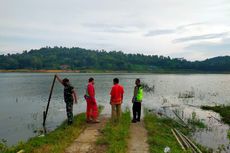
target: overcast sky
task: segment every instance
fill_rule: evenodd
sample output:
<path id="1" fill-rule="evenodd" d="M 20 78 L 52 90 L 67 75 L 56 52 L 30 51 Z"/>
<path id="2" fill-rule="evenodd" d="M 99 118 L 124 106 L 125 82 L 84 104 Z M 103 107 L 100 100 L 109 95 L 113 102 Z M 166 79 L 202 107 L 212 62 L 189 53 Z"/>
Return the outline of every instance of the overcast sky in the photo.
<path id="1" fill-rule="evenodd" d="M 161 55 L 175 57 L 183 57 L 189 60 L 201 60 L 215 56 L 226 55 L 230 55 L 230 0 L 0 0 L 0 54 L 20 52 L 27 50 L 49 46 L 81 47 L 89 49 L 103 49 L 108 51 L 115 50 L 121 50 L 126 53 L 140 53 L 153 55 Z"/>

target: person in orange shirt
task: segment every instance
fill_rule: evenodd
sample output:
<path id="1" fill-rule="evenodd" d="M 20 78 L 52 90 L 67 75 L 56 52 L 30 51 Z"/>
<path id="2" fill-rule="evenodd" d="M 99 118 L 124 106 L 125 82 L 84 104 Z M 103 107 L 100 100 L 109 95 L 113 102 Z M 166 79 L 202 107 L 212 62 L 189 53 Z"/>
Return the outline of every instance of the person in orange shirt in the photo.
<path id="1" fill-rule="evenodd" d="M 111 118 L 113 122 L 119 121 L 121 114 L 121 105 L 123 101 L 124 87 L 119 84 L 119 80 L 118 78 L 114 78 L 113 80 L 113 84 L 114 84 L 112 88 L 110 93 L 111 97 L 110 102 L 112 109 L 112 111 Z"/>
<path id="2" fill-rule="evenodd" d="M 94 79 L 93 78 L 89 78 L 87 87 L 85 96 L 84 97 L 87 103 L 86 115 L 87 119 L 86 121 L 89 123 L 90 122 L 97 123 L 101 122 L 97 119 L 98 117 L 98 109 L 95 96 L 94 81 Z"/>

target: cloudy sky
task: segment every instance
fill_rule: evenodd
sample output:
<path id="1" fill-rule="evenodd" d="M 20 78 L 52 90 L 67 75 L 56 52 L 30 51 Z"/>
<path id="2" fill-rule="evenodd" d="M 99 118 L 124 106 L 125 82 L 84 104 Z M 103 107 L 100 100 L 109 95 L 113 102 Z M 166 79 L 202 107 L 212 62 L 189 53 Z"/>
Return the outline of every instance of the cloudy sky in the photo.
<path id="1" fill-rule="evenodd" d="M 121 50 L 127 53 L 141 53 L 149 55 L 161 55 L 175 57 L 183 57 L 189 60 L 201 60 L 215 56 L 226 55 L 230 55 L 230 0 L 0 0 L 0 54 L 20 52 L 27 50 L 48 46 L 52 46 L 81 47 L 89 49 L 103 49 L 108 51 L 115 50 Z"/>

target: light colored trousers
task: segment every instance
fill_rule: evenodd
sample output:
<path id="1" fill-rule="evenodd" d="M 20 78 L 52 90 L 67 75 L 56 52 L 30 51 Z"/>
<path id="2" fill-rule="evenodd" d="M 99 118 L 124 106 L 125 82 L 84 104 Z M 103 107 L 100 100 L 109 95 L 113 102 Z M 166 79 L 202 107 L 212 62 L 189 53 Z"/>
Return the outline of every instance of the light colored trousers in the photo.
<path id="1" fill-rule="evenodd" d="M 120 120 L 121 114 L 121 104 L 111 104 L 112 110 L 111 116 L 112 122 L 115 122 Z"/>

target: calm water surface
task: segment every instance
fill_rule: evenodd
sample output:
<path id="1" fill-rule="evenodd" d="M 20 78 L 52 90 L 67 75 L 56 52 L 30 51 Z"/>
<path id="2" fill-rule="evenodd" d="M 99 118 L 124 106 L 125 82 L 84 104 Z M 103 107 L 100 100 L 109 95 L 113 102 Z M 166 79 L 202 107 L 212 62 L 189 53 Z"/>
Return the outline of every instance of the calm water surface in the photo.
<path id="1" fill-rule="evenodd" d="M 222 144 L 227 145 L 229 142 L 226 136 L 226 131 L 229 127 L 225 125 L 221 125 L 209 119 L 208 116 L 211 112 L 203 111 L 196 107 L 202 105 L 230 104 L 230 75 L 224 74 L 194 74 L 190 75 L 158 74 L 91 74 L 63 73 L 59 75 L 63 78 L 68 77 L 75 88 L 76 88 L 79 99 L 79 103 L 74 106 L 74 114 L 80 113 L 85 111 L 85 102 L 83 98 L 88 77 L 94 77 L 95 79 L 96 96 L 98 103 L 105 106 L 105 110 L 104 113 L 108 114 L 110 113 L 109 104 L 109 94 L 112 84 L 112 79 L 117 76 L 120 80 L 120 83 L 124 86 L 125 92 L 123 108 L 127 107 L 131 107 L 131 100 L 133 92 L 134 82 L 136 78 L 140 78 L 144 82 L 155 86 L 155 92 L 151 94 L 145 94 L 143 103 L 145 107 L 150 109 L 161 110 L 163 106 L 177 106 L 179 110 L 184 111 L 186 116 L 189 117 L 194 110 L 197 113 L 198 117 L 203 118 L 207 124 L 211 125 L 212 128 L 218 130 L 196 132 L 193 137 L 197 141 L 208 147 L 217 148 Z M 54 74 L 50 73 L 0 73 L 0 139 L 6 139 L 9 145 L 15 144 L 19 141 L 24 141 L 29 138 L 38 135 L 32 131 L 41 128 L 42 120 L 42 113 L 45 109 L 49 93 L 50 88 Z M 65 107 L 63 100 L 63 88 L 57 81 L 54 88 L 53 95 L 47 120 L 47 125 L 50 130 L 55 128 L 66 118 Z M 179 95 L 190 92 L 195 96 L 192 98 L 179 98 Z M 214 135 L 220 135 L 221 132 L 221 137 L 217 137 Z M 212 115 L 218 116 L 216 113 L 212 113 Z"/>

